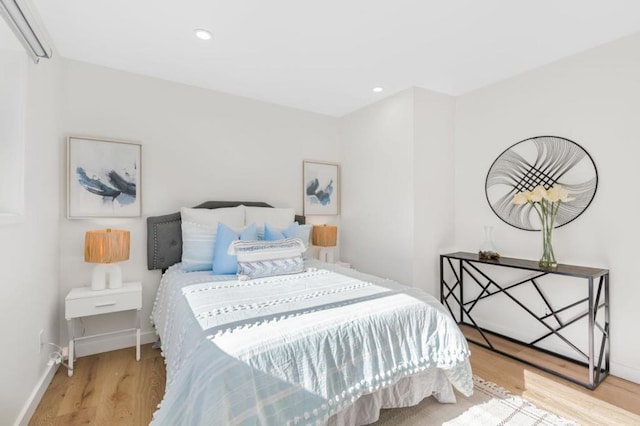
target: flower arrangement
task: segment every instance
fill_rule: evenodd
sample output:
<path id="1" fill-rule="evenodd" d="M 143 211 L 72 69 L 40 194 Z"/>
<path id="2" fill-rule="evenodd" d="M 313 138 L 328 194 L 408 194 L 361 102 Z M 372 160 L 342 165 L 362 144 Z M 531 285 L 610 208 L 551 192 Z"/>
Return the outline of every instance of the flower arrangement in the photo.
<path id="1" fill-rule="evenodd" d="M 547 190 L 541 184 L 531 191 L 523 191 L 516 194 L 513 197 L 512 203 L 516 205 L 530 204 L 538 214 L 541 222 L 541 228 L 543 239 L 543 252 L 542 257 L 539 262 L 539 266 L 543 268 L 552 268 L 557 266 L 552 245 L 552 232 L 557 214 L 561 203 L 575 200 L 570 195 L 568 191 L 560 185 L 557 184 Z"/>

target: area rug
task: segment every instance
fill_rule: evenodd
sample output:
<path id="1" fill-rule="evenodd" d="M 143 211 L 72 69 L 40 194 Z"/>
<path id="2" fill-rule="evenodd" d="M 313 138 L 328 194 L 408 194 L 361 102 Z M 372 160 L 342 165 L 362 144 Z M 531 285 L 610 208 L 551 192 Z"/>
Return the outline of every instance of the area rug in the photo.
<path id="1" fill-rule="evenodd" d="M 534 425 L 555 426 L 577 425 L 578 424 L 538 408 L 522 398 L 511 394 L 505 389 L 495 384 L 484 380 L 478 376 L 474 376 L 474 394 L 468 398 L 457 394 L 457 404 L 440 404 L 432 398 L 427 398 L 416 406 L 406 408 L 381 411 L 379 421 L 374 424 L 378 426 L 424 426 L 429 425 L 466 426 L 470 425 L 485 426 L 505 425 L 522 426 Z"/>

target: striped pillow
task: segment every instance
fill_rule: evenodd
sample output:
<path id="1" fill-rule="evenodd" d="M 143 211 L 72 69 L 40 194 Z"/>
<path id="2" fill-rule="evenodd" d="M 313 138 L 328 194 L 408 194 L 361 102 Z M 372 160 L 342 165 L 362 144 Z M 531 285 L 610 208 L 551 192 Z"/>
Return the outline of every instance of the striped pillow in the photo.
<path id="1" fill-rule="evenodd" d="M 238 279 L 245 280 L 256 278 L 280 275 L 299 273 L 304 271 L 304 263 L 302 258 L 302 254 L 306 249 L 302 241 L 298 237 L 274 241 L 234 241 L 229 247 L 228 254 L 237 256 L 238 264 Z"/>

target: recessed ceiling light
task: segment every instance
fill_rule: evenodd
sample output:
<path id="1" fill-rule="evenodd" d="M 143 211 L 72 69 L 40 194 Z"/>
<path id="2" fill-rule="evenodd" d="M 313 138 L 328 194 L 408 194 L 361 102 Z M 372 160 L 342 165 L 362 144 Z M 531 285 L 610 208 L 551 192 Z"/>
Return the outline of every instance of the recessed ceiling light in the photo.
<path id="1" fill-rule="evenodd" d="M 201 39 L 202 40 L 210 40 L 212 37 L 212 35 L 210 31 L 203 29 L 195 29 L 194 31 L 197 38 Z"/>
<path id="2" fill-rule="evenodd" d="M 373 92 L 378 93 L 382 92 L 383 90 L 383 88 L 381 87 L 374 87 L 372 90 Z"/>

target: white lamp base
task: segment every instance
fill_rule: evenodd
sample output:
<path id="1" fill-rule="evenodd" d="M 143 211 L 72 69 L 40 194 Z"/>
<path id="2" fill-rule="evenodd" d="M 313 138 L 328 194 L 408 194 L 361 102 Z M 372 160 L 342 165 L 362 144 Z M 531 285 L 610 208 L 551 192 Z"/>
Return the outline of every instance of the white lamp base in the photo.
<path id="1" fill-rule="evenodd" d="M 335 247 L 331 246 L 332 247 L 320 247 L 318 254 L 319 258 L 319 260 L 328 263 L 333 263 L 334 261 L 334 253 Z"/>
<path id="2" fill-rule="evenodd" d="M 122 272 L 121 267 L 117 264 L 98 264 L 93 268 L 92 277 L 91 290 L 103 290 L 108 287 L 109 289 L 122 288 Z"/>

